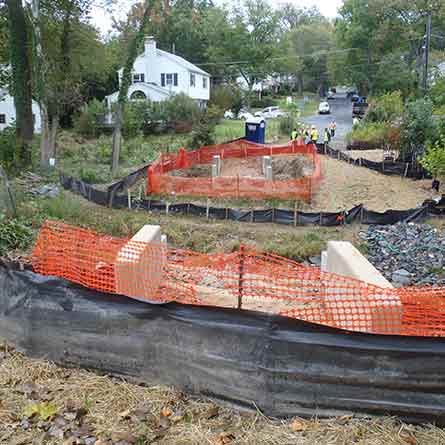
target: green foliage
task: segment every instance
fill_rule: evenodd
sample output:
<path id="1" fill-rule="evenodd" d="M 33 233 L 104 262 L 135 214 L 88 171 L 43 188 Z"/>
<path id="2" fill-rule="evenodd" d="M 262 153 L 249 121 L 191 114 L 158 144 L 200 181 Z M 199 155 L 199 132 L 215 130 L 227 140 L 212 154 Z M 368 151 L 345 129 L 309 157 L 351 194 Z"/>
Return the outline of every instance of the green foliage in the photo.
<path id="1" fill-rule="evenodd" d="M 435 81 L 435 82 L 430 88 L 429 92 L 429 96 L 434 106 L 434 110 L 435 114 L 441 115 L 445 114 L 445 78 L 441 77 Z"/>
<path id="2" fill-rule="evenodd" d="M 420 161 L 421 165 L 435 178 L 441 177 L 442 179 L 445 175 L 445 133 L 441 133 L 437 140 L 433 143 L 429 143 L 426 152 Z"/>
<path id="3" fill-rule="evenodd" d="M 210 106 L 203 114 L 202 112 L 201 118 L 194 126 L 190 139 L 187 145 L 187 149 L 197 149 L 203 146 L 210 145 L 215 143 L 214 134 L 216 125 L 221 118 L 222 114 L 223 114 L 222 110 L 214 106 Z"/>
<path id="4" fill-rule="evenodd" d="M 167 121 L 184 121 L 193 122 L 200 118 L 200 111 L 196 101 L 191 98 L 185 94 L 181 93 L 173 96 L 170 100 L 164 102 L 167 116 Z"/>
<path id="5" fill-rule="evenodd" d="M 407 104 L 403 118 L 401 129 L 401 137 L 402 151 L 407 152 L 422 153 L 427 143 L 434 141 L 436 134 L 436 126 L 432 116 L 433 114 L 433 103 L 428 99 L 424 99 L 422 98 Z"/>
<path id="6" fill-rule="evenodd" d="M 239 87 L 230 85 L 221 85 L 221 86 L 212 87 L 210 101 L 210 105 L 215 105 L 220 109 L 225 111 L 230 110 L 237 116 L 243 105 L 243 94 Z"/>
<path id="7" fill-rule="evenodd" d="M 14 160 L 16 148 L 16 136 L 14 127 L 8 127 L 0 133 L 0 163 L 8 174 L 14 171 Z"/>
<path id="8" fill-rule="evenodd" d="M 371 122 L 386 122 L 391 123 L 403 116 L 404 106 L 401 91 L 395 91 L 375 98 L 371 100 L 371 104 L 366 116 L 366 121 Z"/>
<path id="9" fill-rule="evenodd" d="M 250 106 L 254 108 L 265 108 L 271 106 L 276 106 L 278 103 L 278 101 L 266 95 L 264 95 L 260 98 L 256 95 L 250 99 Z"/>
<path id="10" fill-rule="evenodd" d="M 77 133 L 83 136 L 88 137 L 96 137 L 99 135 L 101 127 L 100 122 L 107 112 L 106 107 L 104 103 L 94 99 L 89 103 L 84 105 L 74 119 L 74 127 Z"/>
<path id="11" fill-rule="evenodd" d="M 30 405 L 26 407 L 23 414 L 29 418 L 36 416 L 40 418 L 41 420 L 46 421 L 55 416 L 58 412 L 58 408 L 54 404 L 45 402 L 40 402 L 42 403 L 37 403 Z"/>
<path id="12" fill-rule="evenodd" d="M 363 143 L 375 145 L 376 147 L 381 146 L 387 141 L 392 127 L 388 123 L 376 122 L 366 122 L 354 128 L 352 132 L 347 135 L 347 139 L 348 143 Z"/>
<path id="13" fill-rule="evenodd" d="M 29 225 L 24 220 L 13 218 L 9 219 L 4 215 L 0 213 L 0 255 L 3 255 L 7 252 L 16 249 L 26 249 L 30 244 L 32 240 L 32 231 Z"/>

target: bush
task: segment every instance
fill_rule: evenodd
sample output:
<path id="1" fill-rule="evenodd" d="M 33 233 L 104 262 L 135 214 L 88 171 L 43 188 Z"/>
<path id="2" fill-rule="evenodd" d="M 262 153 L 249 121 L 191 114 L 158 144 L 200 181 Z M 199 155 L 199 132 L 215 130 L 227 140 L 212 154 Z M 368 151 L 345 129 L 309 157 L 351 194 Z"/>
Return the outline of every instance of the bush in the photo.
<path id="1" fill-rule="evenodd" d="M 366 116 L 366 121 L 371 122 L 393 122 L 399 119 L 403 116 L 404 105 L 401 91 L 396 91 L 394 92 L 385 94 L 372 100 L 371 103 L 370 108 Z"/>
<path id="2" fill-rule="evenodd" d="M 106 115 L 107 111 L 106 107 L 104 103 L 95 99 L 90 102 L 82 107 L 79 114 L 74 117 L 74 128 L 77 133 L 83 136 L 88 137 L 97 137 L 99 134 L 101 129 L 100 120 Z"/>
<path id="3" fill-rule="evenodd" d="M 196 124 L 195 122 L 194 128 L 191 134 L 191 138 L 187 144 L 188 149 L 197 149 L 203 146 L 210 145 L 215 143 L 214 134 L 215 129 L 216 125 L 220 120 L 223 113 L 222 110 L 214 106 L 210 106 L 202 113 L 201 118 Z"/>
<path id="4" fill-rule="evenodd" d="M 13 170 L 15 151 L 16 153 L 16 131 L 14 127 L 8 127 L 1 132 L 0 133 L 0 163 L 3 167 L 7 173 L 11 173 Z"/>
<path id="5" fill-rule="evenodd" d="M 280 117 L 278 121 L 280 134 L 290 136 L 293 130 L 295 125 L 294 120 L 291 116 L 286 116 L 284 117 Z"/>
<path id="6" fill-rule="evenodd" d="M 436 125 L 432 117 L 433 111 L 433 103 L 428 99 L 424 99 L 422 98 L 408 104 L 404 114 L 401 129 L 401 143 L 402 151 L 409 156 L 413 154 L 423 154 L 425 147 L 428 143 L 434 142 L 436 135 Z"/>
<path id="7" fill-rule="evenodd" d="M 243 96 L 242 92 L 239 87 L 235 86 L 224 85 L 220 86 L 217 86 L 211 89 L 210 105 L 213 105 L 224 111 L 231 110 L 236 116 L 243 106 Z"/>
<path id="8" fill-rule="evenodd" d="M 445 176 L 445 134 L 441 133 L 437 140 L 433 143 L 429 143 L 425 155 L 421 158 L 420 163 L 432 176 L 436 178 Z"/>
<path id="9" fill-rule="evenodd" d="M 198 121 L 201 113 L 196 101 L 186 95 L 182 93 L 172 97 L 170 100 L 164 102 L 166 107 L 167 120 L 170 122 L 173 121 L 191 121 L 193 122 Z"/>
<path id="10" fill-rule="evenodd" d="M 371 148 L 380 148 L 385 144 L 389 146 L 389 136 L 393 129 L 389 123 L 375 123 L 365 122 L 362 124 L 355 128 L 352 132 L 347 135 L 347 144 L 368 146 Z"/>
<path id="11" fill-rule="evenodd" d="M 271 106 L 276 106 L 278 103 L 278 101 L 268 96 L 263 96 L 261 99 L 256 95 L 250 99 L 250 106 L 253 108 L 265 108 Z"/>

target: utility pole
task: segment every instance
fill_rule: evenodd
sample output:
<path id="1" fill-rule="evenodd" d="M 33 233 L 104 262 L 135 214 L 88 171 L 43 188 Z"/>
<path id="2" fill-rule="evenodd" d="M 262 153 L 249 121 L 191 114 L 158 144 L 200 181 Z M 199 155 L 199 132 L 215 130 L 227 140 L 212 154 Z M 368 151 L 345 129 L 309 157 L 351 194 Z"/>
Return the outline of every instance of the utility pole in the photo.
<path id="1" fill-rule="evenodd" d="M 428 72 L 429 56 L 430 42 L 431 38 L 432 22 L 432 13 L 430 10 L 428 13 L 427 20 L 425 40 L 425 48 L 424 46 L 425 51 L 424 70 L 423 83 L 423 87 L 424 93 L 426 93 L 428 88 Z"/>

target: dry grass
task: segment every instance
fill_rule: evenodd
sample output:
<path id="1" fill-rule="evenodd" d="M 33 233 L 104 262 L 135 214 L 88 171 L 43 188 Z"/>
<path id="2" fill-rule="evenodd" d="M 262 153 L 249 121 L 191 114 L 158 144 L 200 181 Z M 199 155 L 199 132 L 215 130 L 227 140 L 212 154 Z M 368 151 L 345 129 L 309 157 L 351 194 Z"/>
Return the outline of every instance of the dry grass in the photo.
<path id="1" fill-rule="evenodd" d="M 242 413 L 214 404 L 211 400 L 195 399 L 168 387 L 156 386 L 138 386 L 110 376 L 101 376 L 89 371 L 65 369 L 48 362 L 28 359 L 16 351 L 1 352 L 0 362 L 0 444 L 86 444 L 151 444 L 187 445 L 220 444 L 320 445 L 361 444 L 365 445 L 420 444 L 430 445 L 445 444 L 445 431 L 432 425 L 418 426 L 408 425 L 390 417 L 364 418 L 344 417 L 326 420 L 314 420 L 292 419 L 284 421 L 269 419 L 259 413 Z M 35 418 L 27 419 L 23 413 L 25 408 L 36 401 L 48 403 L 57 407 L 57 414 L 46 422 Z M 81 437 L 71 440 L 73 432 Z M 73 412 L 78 414 L 78 419 L 73 419 Z"/>

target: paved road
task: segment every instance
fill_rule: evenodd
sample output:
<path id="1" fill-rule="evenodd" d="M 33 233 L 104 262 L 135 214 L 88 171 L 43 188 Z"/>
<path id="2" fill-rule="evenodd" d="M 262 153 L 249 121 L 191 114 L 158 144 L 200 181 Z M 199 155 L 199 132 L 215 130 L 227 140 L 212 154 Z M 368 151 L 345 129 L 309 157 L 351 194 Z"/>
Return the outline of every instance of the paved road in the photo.
<path id="1" fill-rule="evenodd" d="M 349 99 L 346 99 L 346 95 L 337 95 L 335 99 L 329 101 L 331 108 L 331 114 L 327 115 L 315 115 L 303 118 L 301 120 L 306 123 L 311 125 L 315 125 L 319 131 L 320 135 L 320 142 L 322 142 L 324 129 L 328 127 L 332 120 L 335 120 L 337 124 L 337 130 L 335 138 L 332 140 L 330 145 L 334 148 L 339 149 L 346 149 L 346 144 L 345 140 L 347 133 L 351 131 L 352 127 L 352 105 Z"/>

